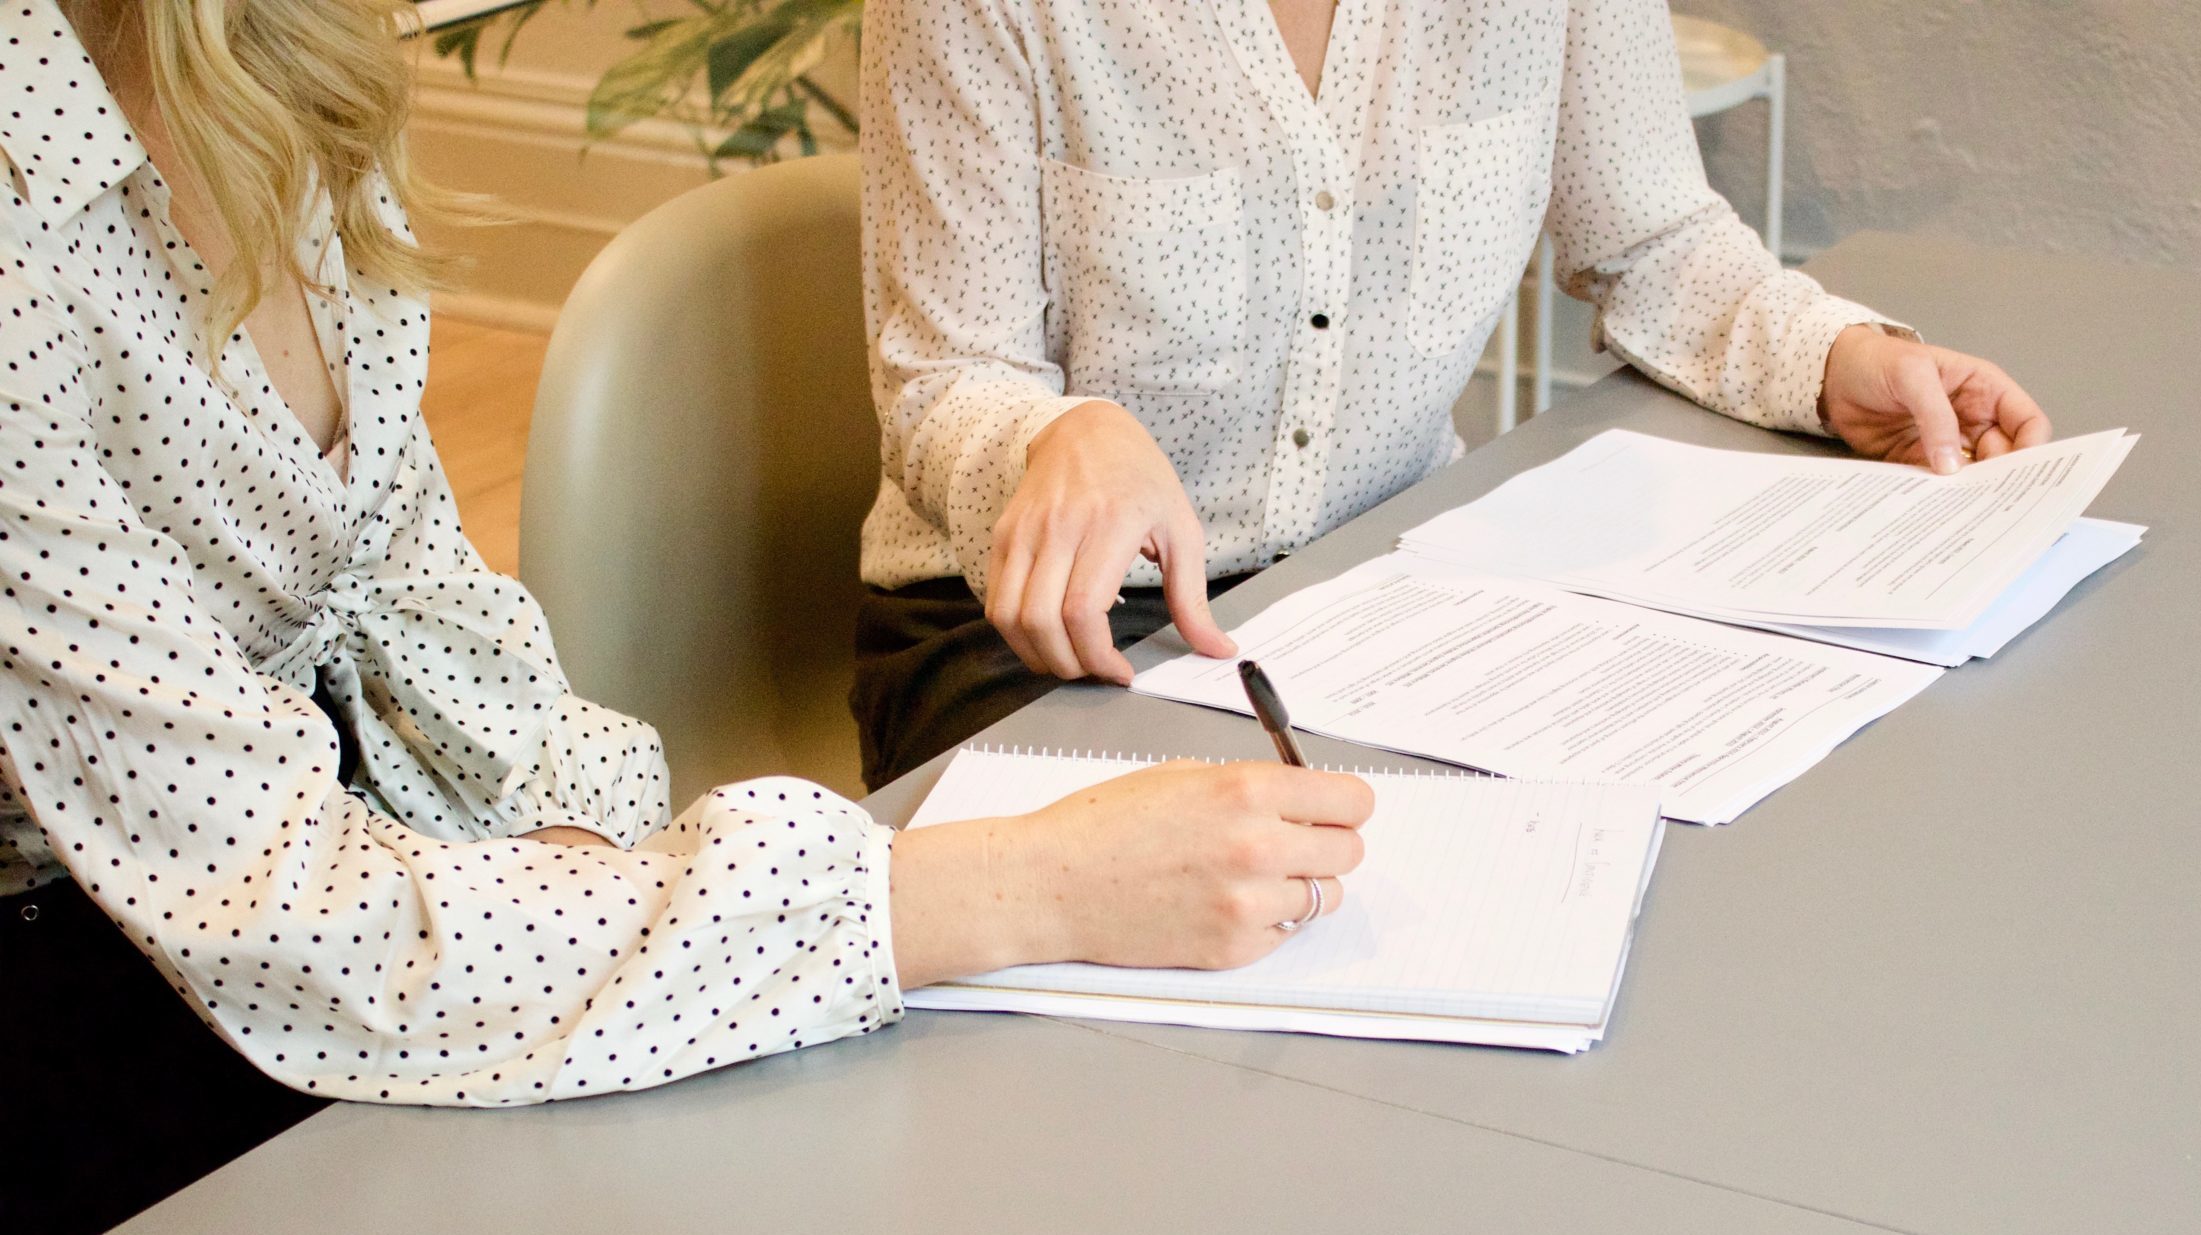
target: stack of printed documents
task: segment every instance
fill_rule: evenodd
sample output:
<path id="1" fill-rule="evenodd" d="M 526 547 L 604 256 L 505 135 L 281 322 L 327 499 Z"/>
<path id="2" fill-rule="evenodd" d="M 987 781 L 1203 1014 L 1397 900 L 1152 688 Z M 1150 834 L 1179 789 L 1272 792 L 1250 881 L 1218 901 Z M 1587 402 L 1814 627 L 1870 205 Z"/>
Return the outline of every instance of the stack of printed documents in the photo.
<path id="1" fill-rule="evenodd" d="M 2138 441 L 2122 430 L 2106 431 L 1999 456 L 1943 477 L 1908 465 L 1709 449 L 1617 429 L 1405 534 L 1400 547 L 1482 572 L 1541 580 L 1569 590 L 1944 665 L 1992 655 L 2052 608 L 2080 580 L 2137 545 L 2145 528 L 2079 517 Z"/>
<path id="2" fill-rule="evenodd" d="M 2144 529 L 2080 518 L 2136 439 L 2114 430 L 1981 461 L 1948 478 L 1903 465 L 1709 450 L 1616 430 L 1408 533 L 1402 550 L 1283 599 L 1233 632 L 1243 656 L 1261 661 L 1302 729 L 1506 775 L 1656 785 L 1669 818 L 1724 824 L 1817 762 L 1859 729 L 1919 693 L 1947 667 L 1996 652 L 2091 572 L 2133 547 Z M 1187 655 L 1137 675 L 1140 693 L 1247 712 L 1233 664 Z"/>

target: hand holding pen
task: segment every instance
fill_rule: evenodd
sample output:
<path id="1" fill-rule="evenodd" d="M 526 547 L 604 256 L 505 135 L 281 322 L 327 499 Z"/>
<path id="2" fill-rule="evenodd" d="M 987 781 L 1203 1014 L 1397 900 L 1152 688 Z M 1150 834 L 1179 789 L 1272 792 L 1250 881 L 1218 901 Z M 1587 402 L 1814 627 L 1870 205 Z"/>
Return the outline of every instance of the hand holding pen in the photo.
<path id="1" fill-rule="evenodd" d="M 1241 660 L 1238 666 L 1240 678 L 1256 717 L 1275 745 L 1279 760 L 1290 766 L 1302 768 L 1309 766 L 1291 730 L 1288 712 L 1264 671 L 1253 660 Z M 1301 875 L 1309 892 L 1309 907 L 1299 919 L 1276 922 L 1276 927 L 1288 934 L 1320 917 L 1324 911 L 1325 895 L 1322 880 Z"/>
<path id="2" fill-rule="evenodd" d="M 1291 731 L 1289 714 L 1266 674 L 1254 660 L 1239 661 L 1238 668 L 1240 678 L 1256 717 L 1275 745 L 1280 760 L 1290 766 L 1307 767 L 1307 762 Z"/>

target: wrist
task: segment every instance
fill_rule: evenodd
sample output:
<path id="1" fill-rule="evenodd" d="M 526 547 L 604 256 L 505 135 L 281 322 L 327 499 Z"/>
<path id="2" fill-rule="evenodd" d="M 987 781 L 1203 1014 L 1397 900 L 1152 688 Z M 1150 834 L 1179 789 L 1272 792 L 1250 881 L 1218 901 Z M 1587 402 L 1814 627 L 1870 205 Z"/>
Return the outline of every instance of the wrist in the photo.
<path id="1" fill-rule="evenodd" d="M 568 825 L 552 825 L 520 834 L 520 838 L 572 846 L 614 846 L 614 842 L 601 834 L 587 829 Z"/>
<path id="2" fill-rule="evenodd" d="M 1053 443 L 1066 438 L 1072 438 L 1113 417 L 1122 417 L 1137 425 L 1136 418 L 1118 404 L 1107 400 L 1093 399 L 1078 404 L 1061 413 L 1031 437 L 1026 449 L 1025 457 L 1028 464 L 1042 453 Z"/>
<path id="3" fill-rule="evenodd" d="M 1837 333 L 1829 345 L 1823 369 L 1817 412 L 1820 425 L 1832 433 L 1830 391 L 1837 385 L 1839 371 L 1847 361 L 1848 354 L 1856 347 L 1865 343 L 1869 337 L 1880 333 L 1875 326 L 1867 323 L 1859 323 L 1845 327 Z"/>
<path id="4" fill-rule="evenodd" d="M 1045 858 L 1037 831 L 1023 818 L 973 820 L 906 831 L 895 840 L 891 895 L 896 966 L 905 988 L 1015 965 L 1065 959 L 1077 954 L 1076 931 L 1069 909 L 1071 901 L 1044 873 L 1058 865 Z"/>
<path id="5" fill-rule="evenodd" d="M 1028 815 L 973 822 L 983 835 L 982 888 L 993 913 L 989 931 L 996 967 L 1074 959 L 1081 955 L 1082 932 L 1075 908 L 1080 902 L 1064 878 L 1072 865 L 1058 848 L 1053 830 L 1042 826 L 1042 818 Z"/>

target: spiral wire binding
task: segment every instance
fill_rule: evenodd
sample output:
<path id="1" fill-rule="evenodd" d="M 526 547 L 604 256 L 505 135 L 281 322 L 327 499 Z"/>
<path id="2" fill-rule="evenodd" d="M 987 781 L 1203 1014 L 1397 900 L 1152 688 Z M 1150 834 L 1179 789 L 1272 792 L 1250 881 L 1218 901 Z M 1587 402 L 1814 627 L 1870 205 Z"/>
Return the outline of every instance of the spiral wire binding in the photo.
<path id="1" fill-rule="evenodd" d="M 962 746 L 959 750 L 982 754 L 1061 759 L 1083 762 L 1121 764 L 1129 768 L 1144 768 L 1167 762 L 1188 760 L 1214 765 L 1234 761 L 1226 758 L 1207 756 L 1179 756 L 1161 757 L 1116 751 L 1014 744 L 979 743 Z M 1358 775 L 1414 778 L 1512 781 L 1521 784 L 1614 784 L 1618 782 L 1560 780 L 1545 778 L 1512 778 L 1473 768 L 1387 767 L 1334 764 L 1323 764 L 1318 770 Z"/>

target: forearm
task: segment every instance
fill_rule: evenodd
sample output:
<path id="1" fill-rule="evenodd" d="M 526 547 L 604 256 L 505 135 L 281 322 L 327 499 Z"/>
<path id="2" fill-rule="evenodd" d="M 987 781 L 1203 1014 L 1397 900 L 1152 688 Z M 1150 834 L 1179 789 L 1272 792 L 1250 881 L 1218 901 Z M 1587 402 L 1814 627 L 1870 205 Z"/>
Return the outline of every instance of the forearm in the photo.
<path id="1" fill-rule="evenodd" d="M 1706 407 L 1762 427 L 1823 433 L 1817 410 L 1825 364 L 1835 337 L 1852 325 L 1884 321 L 1868 308 L 1830 295 L 1806 274 L 1783 270 L 1726 203 L 1714 199 L 1701 210 L 1577 279 L 1577 286 L 1598 304 L 1600 341 L 1640 371 Z"/>

